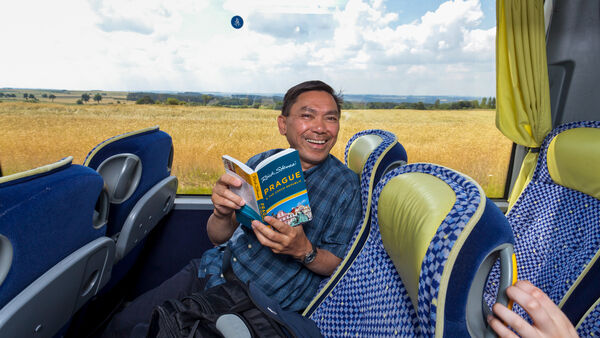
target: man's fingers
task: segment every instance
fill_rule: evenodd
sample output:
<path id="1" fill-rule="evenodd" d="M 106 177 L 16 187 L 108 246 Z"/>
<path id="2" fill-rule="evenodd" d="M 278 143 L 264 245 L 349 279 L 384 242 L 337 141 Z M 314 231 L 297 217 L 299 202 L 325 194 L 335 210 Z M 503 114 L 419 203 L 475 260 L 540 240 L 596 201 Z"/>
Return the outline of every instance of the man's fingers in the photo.
<path id="1" fill-rule="evenodd" d="M 261 244 L 266 246 L 272 249 L 275 253 L 279 253 L 283 247 L 277 242 L 272 240 L 267 236 L 271 236 L 275 233 L 274 231 L 258 221 L 252 221 L 252 227 L 257 238 Z"/>
<path id="2" fill-rule="evenodd" d="M 244 199 L 230 190 L 226 189 L 222 191 L 218 191 L 213 193 L 213 203 L 216 204 L 223 204 L 223 205 L 238 209 L 245 204 Z"/>
<path id="3" fill-rule="evenodd" d="M 218 179 L 217 183 L 223 183 L 224 185 L 231 186 L 238 188 L 242 186 L 242 181 L 238 178 L 234 176 L 228 174 L 224 174 Z"/>
<path id="4" fill-rule="evenodd" d="M 281 233 L 286 234 L 290 233 L 292 229 L 292 227 L 274 217 L 268 216 L 266 216 L 264 220 L 276 230 Z"/>
<path id="5" fill-rule="evenodd" d="M 213 204 L 219 212 L 226 214 L 230 214 L 233 210 L 231 209 L 238 209 L 245 205 L 245 201 L 239 196 L 229 189 L 232 186 L 241 186 L 241 181 L 237 178 L 227 174 L 223 174 L 219 179 L 215 185 L 211 198 Z M 230 208 L 228 210 L 222 208 Z"/>
<path id="6" fill-rule="evenodd" d="M 252 224 L 255 234 L 259 234 L 270 241 L 277 243 L 281 243 L 284 239 L 285 236 L 272 229 L 266 225 L 258 221 L 253 221 Z"/>

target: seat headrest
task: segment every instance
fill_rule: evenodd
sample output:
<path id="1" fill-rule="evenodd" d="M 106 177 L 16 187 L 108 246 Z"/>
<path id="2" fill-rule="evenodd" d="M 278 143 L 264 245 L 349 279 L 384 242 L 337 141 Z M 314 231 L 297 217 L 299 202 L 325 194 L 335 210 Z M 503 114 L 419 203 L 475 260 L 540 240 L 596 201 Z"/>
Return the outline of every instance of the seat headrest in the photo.
<path id="1" fill-rule="evenodd" d="M 148 133 L 155 132 L 159 131 L 159 126 L 154 126 L 134 131 L 125 133 L 109 138 L 95 146 L 87 155 L 84 161 L 83 165 L 89 167 L 95 155 L 101 150 L 108 145 L 125 138 L 131 137 L 135 135 L 140 135 Z"/>
<path id="2" fill-rule="evenodd" d="M 514 281 L 516 266 L 513 249 L 514 238 L 506 217 L 495 204 L 487 199 L 481 186 L 467 176 L 451 169 L 429 163 L 413 163 L 396 168 L 384 176 L 375 189 L 373 200 L 374 221 L 379 227 L 382 243 L 396 270 L 419 319 L 422 335 L 457 336 L 482 336 L 490 330 L 486 323 L 486 305 L 483 296 L 488 277 L 496 259 L 500 259 L 500 275 L 496 300 L 505 305 L 509 303 L 504 290 Z"/>
<path id="3" fill-rule="evenodd" d="M 33 169 L 1 177 L 0 178 L 0 184 L 14 184 L 40 176 L 45 175 L 49 173 L 69 167 L 72 163 L 73 157 L 69 156 L 57 162 L 46 165 Z"/>
<path id="4" fill-rule="evenodd" d="M 381 136 L 374 134 L 367 134 L 359 137 L 354 140 L 349 147 L 347 159 L 348 167 L 353 171 L 359 175 L 361 174 L 370 154 L 381 144 L 383 140 Z"/>
<path id="5" fill-rule="evenodd" d="M 563 131 L 553 138 L 548 147 L 547 154 L 547 165 L 550 176 L 554 182 L 565 187 L 576 190 L 600 199 L 600 161 L 600 129 L 596 128 L 575 128 Z"/>
<path id="6" fill-rule="evenodd" d="M 413 305 L 417 308 L 419 281 L 419 277 L 423 260 L 432 239 L 441 224 L 452 208 L 456 201 L 456 196 L 451 187 L 439 178 L 425 173 L 411 172 L 394 177 L 384 187 L 379 198 L 378 215 L 380 230 L 384 246 L 396 268 L 405 286 Z"/>

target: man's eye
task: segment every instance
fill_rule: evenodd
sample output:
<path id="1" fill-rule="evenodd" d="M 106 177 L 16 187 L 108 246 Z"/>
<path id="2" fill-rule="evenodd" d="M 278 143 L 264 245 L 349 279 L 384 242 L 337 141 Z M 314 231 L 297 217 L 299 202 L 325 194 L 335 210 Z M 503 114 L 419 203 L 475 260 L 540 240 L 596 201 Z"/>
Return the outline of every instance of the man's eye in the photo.
<path id="1" fill-rule="evenodd" d="M 330 116 L 326 118 L 328 119 L 326 120 L 333 122 L 337 121 L 339 119 L 335 116 Z"/>
<path id="2" fill-rule="evenodd" d="M 304 118 L 309 118 L 312 116 L 309 114 L 302 114 L 301 117 Z"/>

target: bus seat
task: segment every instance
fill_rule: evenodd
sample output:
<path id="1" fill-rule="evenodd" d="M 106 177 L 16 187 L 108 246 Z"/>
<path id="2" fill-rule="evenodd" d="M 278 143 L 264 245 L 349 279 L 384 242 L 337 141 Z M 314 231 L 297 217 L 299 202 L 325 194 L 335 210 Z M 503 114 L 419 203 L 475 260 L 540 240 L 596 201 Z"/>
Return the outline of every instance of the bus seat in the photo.
<path id="1" fill-rule="evenodd" d="M 114 283 L 119 281 L 134 264 L 141 251 L 142 243 L 147 235 L 173 207 L 177 186 L 177 178 L 170 175 L 173 156 L 172 138 L 156 126 L 119 135 L 105 140 L 92 149 L 84 161 L 85 165 L 99 172 L 108 187 L 110 202 L 110 208 L 106 234 L 116 239 L 116 262 L 113 272 Z"/>
<path id="2" fill-rule="evenodd" d="M 483 292 L 488 273 L 497 259 L 501 259 L 503 271 L 502 291 L 512 283 L 515 266 L 512 251 L 513 236 L 507 220 L 495 204 L 486 198 L 481 187 L 471 179 L 453 170 L 432 164 L 416 163 L 399 167 L 386 174 L 374 189 L 372 200 L 372 224 L 368 238 L 362 250 L 343 276 L 311 315 L 324 336 L 485 336 L 489 334 L 485 318 Z M 499 301 L 507 303 L 506 295 L 501 291 Z"/>
<path id="3" fill-rule="evenodd" d="M 398 141 L 394 134 L 383 130 L 373 129 L 359 132 L 349 139 L 345 148 L 345 162 L 348 167 L 359 175 L 361 188 L 362 220 L 357 226 L 342 261 L 332 276 L 322 282 L 317 295 L 305 311 L 305 315 L 310 315 L 330 289 L 343 274 L 350 265 L 364 244 L 369 232 L 371 210 L 371 195 L 373 188 L 385 172 L 407 163 L 407 155 L 405 149 Z"/>
<path id="4" fill-rule="evenodd" d="M 72 156 L 58 162 L 27 171 L 6 176 L 0 178 L 0 337 L 51 337 L 65 325 L 78 308 L 90 299 L 109 280 L 114 254 L 114 242 L 105 236 L 108 205 L 108 195 L 100 175 L 89 168 L 72 164 Z"/>
<path id="5" fill-rule="evenodd" d="M 528 280 L 545 292 L 558 305 L 577 328 L 580 336 L 589 336 L 593 333 L 600 334 L 599 325 L 587 325 L 586 320 L 599 317 L 600 287 L 598 281 L 600 277 L 600 177 L 600 121 L 580 121 L 562 125 L 550 132 L 541 145 L 539 158 L 531 180 L 507 215 L 516 237 L 515 250 L 519 264 L 518 274 L 520 279 Z M 521 307 L 515 305 L 515 311 L 525 318 L 530 319 Z M 493 286 L 488 286 L 489 292 L 493 292 Z M 589 331 L 591 327 L 595 327 L 595 331 Z"/>

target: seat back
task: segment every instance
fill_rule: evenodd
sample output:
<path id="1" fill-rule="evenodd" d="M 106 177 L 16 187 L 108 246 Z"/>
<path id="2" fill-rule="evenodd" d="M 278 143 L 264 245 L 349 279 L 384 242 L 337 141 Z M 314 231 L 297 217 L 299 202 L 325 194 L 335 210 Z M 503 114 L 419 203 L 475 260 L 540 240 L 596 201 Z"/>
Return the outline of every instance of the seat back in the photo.
<path id="1" fill-rule="evenodd" d="M 504 216 L 491 201 L 487 200 L 480 186 L 468 177 L 444 167 L 423 163 L 406 165 L 395 169 L 384 176 L 374 190 L 370 234 L 362 250 L 343 276 L 311 316 L 325 336 L 416 336 L 484 336 L 487 331 L 483 309 L 483 290 L 488 273 L 496 259 L 501 258 L 503 271 L 502 291 L 513 282 L 512 232 Z M 501 291 L 500 300 L 507 304 L 506 296 Z"/>
<path id="2" fill-rule="evenodd" d="M 527 279 L 549 295 L 552 300 L 559 305 L 572 322 L 580 328 L 579 335 L 588 336 L 594 332 L 586 331 L 585 317 L 598 316 L 598 301 L 600 297 L 600 287 L 597 282 L 600 277 L 600 222 L 600 121 L 583 121 L 570 123 L 558 127 L 547 136 L 541 146 L 537 165 L 531 180 L 507 215 L 516 237 L 515 251 L 519 262 L 519 279 Z M 516 306 L 516 311 L 525 318 L 529 318 L 522 308 Z M 600 329 L 595 325 L 598 334 Z"/>
<path id="3" fill-rule="evenodd" d="M 362 248 L 369 234 L 371 207 L 371 195 L 373 188 L 384 173 L 407 162 L 406 152 L 393 133 L 381 130 L 374 129 L 362 131 L 354 135 L 348 142 L 345 149 L 345 162 L 348 167 L 360 176 L 362 213 L 362 221 L 357 225 L 343 260 L 330 278 L 323 281 L 316 296 L 306 309 L 304 315 L 309 317 L 322 300 L 326 296 L 352 263 Z"/>
<path id="4" fill-rule="evenodd" d="M 119 135 L 106 140 L 95 147 L 86 157 L 84 165 L 98 171 L 108 186 L 110 201 L 110 209 L 107 230 L 107 235 L 116 238 L 116 258 L 119 262 L 135 248 L 137 252 L 131 256 L 137 256 L 141 247 L 141 243 L 147 235 L 172 208 L 177 188 L 177 179 L 170 175 L 173 156 L 173 149 L 171 137 L 157 127 L 152 127 Z M 133 263 L 136 257 L 129 257 L 130 261 L 121 265 L 126 272 Z"/>
<path id="5" fill-rule="evenodd" d="M 0 337 L 52 336 L 65 324 L 77 309 L 90 299 L 109 278 L 114 256 L 114 242 L 105 236 L 108 201 L 108 196 L 101 177 L 91 169 L 78 165 L 72 165 L 70 156 L 58 162 L 29 171 L 0 178 Z"/>

